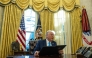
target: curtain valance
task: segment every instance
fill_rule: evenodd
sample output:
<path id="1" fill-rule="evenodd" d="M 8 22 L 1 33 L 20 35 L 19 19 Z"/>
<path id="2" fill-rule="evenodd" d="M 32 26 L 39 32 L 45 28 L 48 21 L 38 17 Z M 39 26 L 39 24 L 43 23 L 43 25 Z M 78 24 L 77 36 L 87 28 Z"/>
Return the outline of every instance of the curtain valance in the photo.
<path id="1" fill-rule="evenodd" d="M 49 9 L 49 10 L 54 12 L 60 10 L 58 9 L 63 8 L 68 11 L 75 9 L 73 8 L 75 7 L 79 7 L 80 5 L 79 0 L 0 0 L 0 3 L 4 4 L 15 3 L 22 9 L 26 9 L 28 6 L 31 7 L 36 11 L 40 11 L 44 9 Z"/>
<path id="2" fill-rule="evenodd" d="M 0 3 L 4 4 L 8 4 L 11 0 L 0 0 Z"/>

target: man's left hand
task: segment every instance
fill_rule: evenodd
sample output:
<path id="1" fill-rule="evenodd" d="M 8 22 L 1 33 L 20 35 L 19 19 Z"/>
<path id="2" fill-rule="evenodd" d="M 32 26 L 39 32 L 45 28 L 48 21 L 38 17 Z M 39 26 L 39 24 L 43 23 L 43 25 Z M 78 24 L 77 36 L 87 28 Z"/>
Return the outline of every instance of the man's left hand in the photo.
<path id="1" fill-rule="evenodd" d="M 64 50 L 59 50 L 59 54 L 64 54 L 63 51 Z"/>

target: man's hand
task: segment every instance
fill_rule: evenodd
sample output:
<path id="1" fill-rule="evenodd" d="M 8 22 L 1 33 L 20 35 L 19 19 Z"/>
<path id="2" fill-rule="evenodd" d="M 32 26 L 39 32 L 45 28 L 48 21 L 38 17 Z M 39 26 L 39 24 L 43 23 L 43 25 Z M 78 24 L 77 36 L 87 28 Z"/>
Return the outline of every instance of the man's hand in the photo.
<path id="1" fill-rule="evenodd" d="M 39 56 L 39 51 L 35 51 L 34 56 L 37 57 Z"/>
<path id="2" fill-rule="evenodd" d="M 63 51 L 64 50 L 59 50 L 59 54 L 64 54 Z"/>

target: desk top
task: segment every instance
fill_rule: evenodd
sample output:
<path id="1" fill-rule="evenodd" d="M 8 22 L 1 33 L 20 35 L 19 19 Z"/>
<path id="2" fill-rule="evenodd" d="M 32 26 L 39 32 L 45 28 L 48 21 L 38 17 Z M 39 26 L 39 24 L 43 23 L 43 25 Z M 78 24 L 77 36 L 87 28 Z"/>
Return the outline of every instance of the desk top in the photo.
<path id="1" fill-rule="evenodd" d="M 34 55 L 29 55 L 17 56 L 9 56 L 6 58 L 84 58 L 79 56 L 79 57 L 75 56 L 77 55 L 65 54 L 61 56 L 46 56 L 34 57 Z"/>

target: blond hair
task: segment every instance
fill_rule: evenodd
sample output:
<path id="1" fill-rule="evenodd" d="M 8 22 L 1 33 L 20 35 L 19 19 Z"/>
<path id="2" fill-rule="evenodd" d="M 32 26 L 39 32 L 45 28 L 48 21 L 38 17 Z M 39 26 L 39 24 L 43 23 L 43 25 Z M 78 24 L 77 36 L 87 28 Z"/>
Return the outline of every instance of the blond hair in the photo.
<path id="1" fill-rule="evenodd" d="M 51 30 L 49 30 L 46 32 L 46 36 L 49 32 L 52 32 L 55 36 L 55 31 Z"/>

